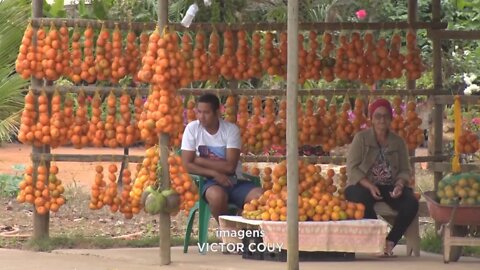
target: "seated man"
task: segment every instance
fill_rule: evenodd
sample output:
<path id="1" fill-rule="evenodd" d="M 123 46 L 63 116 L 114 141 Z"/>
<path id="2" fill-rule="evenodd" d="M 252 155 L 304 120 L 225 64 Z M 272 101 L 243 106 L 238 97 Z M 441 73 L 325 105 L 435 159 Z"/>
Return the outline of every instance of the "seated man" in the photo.
<path id="1" fill-rule="evenodd" d="M 228 203 L 234 203 L 242 210 L 244 203 L 257 198 L 262 194 L 263 190 L 249 181 L 241 180 L 242 176 L 242 167 L 239 159 L 240 155 L 241 143 L 240 130 L 236 125 L 220 119 L 220 106 L 218 98 L 212 94 L 205 94 L 199 98 L 197 106 L 197 120 L 188 124 L 185 129 L 182 140 L 182 160 L 185 167 L 189 173 L 195 174 L 207 177 L 203 190 L 200 191 L 202 197 L 206 199 L 214 218 L 218 221 L 219 215 L 227 214 L 228 210 Z"/>

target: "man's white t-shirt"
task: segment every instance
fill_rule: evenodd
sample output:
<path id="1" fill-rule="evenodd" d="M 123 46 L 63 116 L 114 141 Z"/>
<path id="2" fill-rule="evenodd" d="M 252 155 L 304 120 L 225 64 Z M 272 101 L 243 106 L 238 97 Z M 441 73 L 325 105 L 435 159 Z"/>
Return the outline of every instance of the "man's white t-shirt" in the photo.
<path id="1" fill-rule="evenodd" d="M 226 160 L 226 149 L 231 148 L 241 149 L 241 143 L 240 130 L 235 124 L 219 119 L 219 128 L 216 134 L 211 134 L 202 126 L 198 120 L 192 121 L 186 127 L 182 139 L 181 150 L 196 151 L 197 156 L 208 158 L 214 160 Z M 236 170 L 236 175 L 238 179 L 243 178 L 241 162 L 239 160 Z"/>

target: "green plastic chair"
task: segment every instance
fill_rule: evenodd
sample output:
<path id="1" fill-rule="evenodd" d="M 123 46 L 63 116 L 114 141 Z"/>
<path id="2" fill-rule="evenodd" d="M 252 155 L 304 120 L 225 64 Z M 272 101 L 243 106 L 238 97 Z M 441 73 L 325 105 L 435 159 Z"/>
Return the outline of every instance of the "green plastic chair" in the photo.
<path id="1" fill-rule="evenodd" d="M 202 245 L 207 243 L 208 233 L 208 227 L 211 214 L 210 210 L 206 201 L 200 195 L 200 198 L 190 210 L 187 222 L 186 234 L 184 240 L 184 248 L 183 252 L 187 254 L 189 245 L 196 211 L 200 212 L 199 213 L 199 218 L 198 243 Z M 200 193 L 203 188 L 206 178 L 198 175 L 191 174 L 192 179 L 197 186 Z M 257 176 L 250 175 L 244 173 L 244 177 L 248 180 L 252 181 L 257 187 L 261 187 L 260 178 Z M 238 207 L 234 204 L 229 204 L 228 207 L 229 213 L 234 215 L 238 212 Z M 199 250 L 200 254 L 206 254 L 206 247 L 203 251 Z"/>

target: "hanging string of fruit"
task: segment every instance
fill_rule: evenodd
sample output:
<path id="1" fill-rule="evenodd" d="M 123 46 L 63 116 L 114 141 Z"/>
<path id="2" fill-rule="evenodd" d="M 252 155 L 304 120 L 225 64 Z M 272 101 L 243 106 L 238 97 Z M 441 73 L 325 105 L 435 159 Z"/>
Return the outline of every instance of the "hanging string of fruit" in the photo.
<path id="1" fill-rule="evenodd" d="M 94 83 L 97 78 L 97 71 L 95 66 L 94 45 L 94 32 L 92 26 L 88 24 L 84 32 L 83 47 L 83 61 L 81 65 L 82 72 L 81 73 L 81 79 L 85 81 L 90 84 Z M 102 53 L 102 49 L 100 49 L 100 54 Z"/>

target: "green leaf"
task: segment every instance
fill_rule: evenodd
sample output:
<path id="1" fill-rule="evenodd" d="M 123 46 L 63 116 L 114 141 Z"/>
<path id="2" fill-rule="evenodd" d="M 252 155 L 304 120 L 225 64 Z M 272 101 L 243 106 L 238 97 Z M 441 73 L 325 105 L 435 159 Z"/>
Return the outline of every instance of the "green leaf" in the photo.
<path id="1" fill-rule="evenodd" d="M 55 17 L 65 17 L 66 15 L 66 13 L 64 7 L 64 0 L 55 0 L 51 7 L 51 14 Z"/>
<path id="2" fill-rule="evenodd" d="M 104 5 L 102 1 L 98 0 L 93 0 L 92 5 L 93 3 L 93 11 L 97 19 L 104 20 L 108 19 L 107 18 L 107 12 Z"/>
<path id="3" fill-rule="evenodd" d="M 78 10 L 80 17 L 85 16 L 83 15 L 87 14 L 87 10 L 85 4 L 85 0 L 80 0 L 78 6 Z"/>

